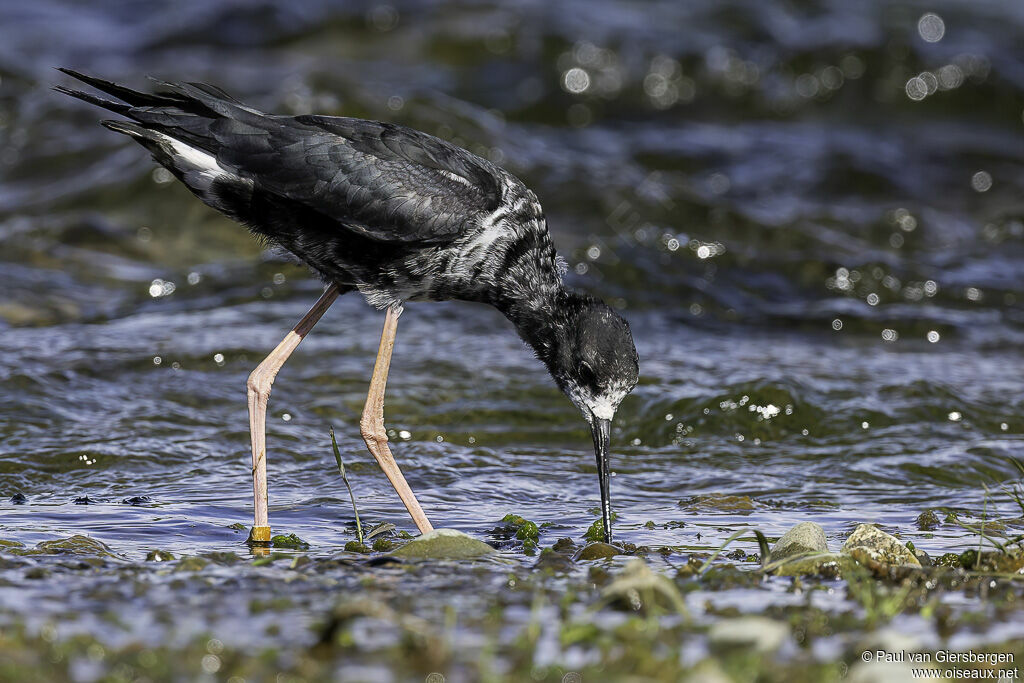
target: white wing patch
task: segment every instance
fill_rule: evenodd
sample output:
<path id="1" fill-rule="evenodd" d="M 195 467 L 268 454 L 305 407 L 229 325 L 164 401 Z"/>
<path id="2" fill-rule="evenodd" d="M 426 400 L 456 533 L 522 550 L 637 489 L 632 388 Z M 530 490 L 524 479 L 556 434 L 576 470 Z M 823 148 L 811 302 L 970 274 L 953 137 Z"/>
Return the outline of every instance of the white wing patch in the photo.
<path id="1" fill-rule="evenodd" d="M 214 156 L 204 151 L 191 146 L 181 141 L 166 135 L 161 135 L 164 141 L 169 144 L 175 155 L 191 166 L 199 170 L 201 174 L 212 180 L 217 177 L 234 175 L 228 172 L 218 164 Z"/>
<path id="2" fill-rule="evenodd" d="M 438 172 L 443 176 L 455 182 L 471 187 L 473 186 L 471 182 L 465 178 L 459 175 L 449 171 L 443 169 L 439 169 Z"/>

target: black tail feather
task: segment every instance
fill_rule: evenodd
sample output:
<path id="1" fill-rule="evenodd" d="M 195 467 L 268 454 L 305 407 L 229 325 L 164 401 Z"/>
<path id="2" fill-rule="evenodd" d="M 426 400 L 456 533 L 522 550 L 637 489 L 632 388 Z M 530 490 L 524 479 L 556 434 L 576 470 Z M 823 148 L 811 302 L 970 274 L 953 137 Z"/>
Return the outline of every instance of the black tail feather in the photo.
<path id="1" fill-rule="evenodd" d="M 179 96 L 172 94 L 155 95 L 137 91 L 100 78 L 86 75 L 71 69 L 60 67 L 58 70 L 99 90 L 113 96 L 134 107 L 151 106 L 180 106 L 185 100 Z"/>
<path id="2" fill-rule="evenodd" d="M 128 135 L 141 140 L 155 140 L 158 134 L 146 127 L 125 121 L 103 120 L 99 123 L 110 130 Z"/>
<path id="3" fill-rule="evenodd" d="M 131 109 L 130 105 L 112 101 L 92 94 L 58 85 L 52 87 L 56 91 L 71 96 L 97 106 L 128 116 Z"/>

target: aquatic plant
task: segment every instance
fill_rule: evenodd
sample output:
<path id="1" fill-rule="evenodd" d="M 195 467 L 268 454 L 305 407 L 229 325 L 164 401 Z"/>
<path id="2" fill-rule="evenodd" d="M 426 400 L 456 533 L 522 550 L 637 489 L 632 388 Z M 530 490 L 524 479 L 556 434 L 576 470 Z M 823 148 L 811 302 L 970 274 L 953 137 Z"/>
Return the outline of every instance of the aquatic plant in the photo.
<path id="1" fill-rule="evenodd" d="M 333 425 L 329 429 L 333 451 L 339 471 L 349 493 L 355 517 L 358 546 L 364 546 L 364 541 L 360 519 L 353 491 L 348 479 L 333 428 Z"/>

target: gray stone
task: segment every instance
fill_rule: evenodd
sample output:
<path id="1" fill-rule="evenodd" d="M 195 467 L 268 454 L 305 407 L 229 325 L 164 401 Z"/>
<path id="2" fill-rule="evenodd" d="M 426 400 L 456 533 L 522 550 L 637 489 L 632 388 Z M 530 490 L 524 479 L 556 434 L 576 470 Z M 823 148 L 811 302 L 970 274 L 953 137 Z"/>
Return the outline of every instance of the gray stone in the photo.
<path id="1" fill-rule="evenodd" d="M 807 557 L 795 557 L 790 560 L 785 560 L 771 572 L 777 576 L 821 576 L 829 578 L 840 578 L 845 563 L 852 561 L 848 558 L 836 553 L 826 553 Z"/>
<path id="2" fill-rule="evenodd" d="M 687 614 L 685 600 L 672 580 L 652 570 L 643 559 L 633 558 L 628 563 L 602 591 L 602 597 L 611 602 L 620 602 L 627 605 L 633 610 L 642 610 L 646 612 L 663 609 L 677 612 L 681 614 Z"/>
<path id="3" fill-rule="evenodd" d="M 775 544 L 770 553 L 769 561 L 773 562 L 798 555 L 814 553 L 825 553 L 829 552 L 824 530 L 821 526 L 813 522 L 803 522 L 795 526 L 785 533 Z"/>
<path id="4" fill-rule="evenodd" d="M 876 563 L 889 566 L 906 565 L 920 567 L 921 564 L 915 555 L 898 539 L 869 524 L 860 524 L 843 545 L 842 552 L 853 557 L 863 564 Z"/>
<path id="5" fill-rule="evenodd" d="M 454 529 L 437 529 L 412 540 L 392 553 L 393 556 L 408 559 L 464 559 L 482 557 L 496 552 L 490 545 Z"/>
<path id="6" fill-rule="evenodd" d="M 790 635 L 790 627 L 785 623 L 764 617 L 752 615 L 720 620 L 712 625 L 708 634 L 710 650 L 720 653 L 742 650 L 766 654 L 773 652 L 780 648 Z"/>

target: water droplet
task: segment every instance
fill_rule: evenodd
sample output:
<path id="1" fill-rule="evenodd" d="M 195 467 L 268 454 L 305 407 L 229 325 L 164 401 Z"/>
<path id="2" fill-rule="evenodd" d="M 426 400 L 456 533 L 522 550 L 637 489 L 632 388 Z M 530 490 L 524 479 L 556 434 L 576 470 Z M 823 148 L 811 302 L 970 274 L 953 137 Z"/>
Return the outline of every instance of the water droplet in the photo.
<path id="1" fill-rule="evenodd" d="M 811 74 L 806 73 L 800 75 L 795 82 L 795 87 L 796 91 L 800 96 L 808 99 L 813 97 L 818 94 L 820 87 L 818 78 Z"/>
<path id="2" fill-rule="evenodd" d="M 837 318 L 832 321 L 831 325 L 833 330 L 838 331 L 842 330 L 843 326 L 842 320 Z"/>
<path id="3" fill-rule="evenodd" d="M 919 101 L 924 99 L 928 93 L 928 87 L 926 82 L 919 76 L 914 76 L 907 81 L 905 88 L 908 98 L 914 101 Z"/>
<path id="4" fill-rule="evenodd" d="M 585 92 L 590 86 L 590 77 L 586 70 L 579 67 L 572 67 L 563 74 L 562 82 L 564 89 L 573 94 L 579 94 Z"/>
<path id="5" fill-rule="evenodd" d="M 983 193 L 987 191 L 991 188 L 993 183 L 991 175 L 985 171 L 979 171 L 974 173 L 971 179 L 971 186 L 976 192 Z"/>
<path id="6" fill-rule="evenodd" d="M 927 333 L 926 337 L 928 342 L 933 343 L 937 343 L 940 339 L 940 333 L 934 330 L 932 330 Z"/>
<path id="7" fill-rule="evenodd" d="M 212 674 L 218 672 L 221 667 L 221 662 L 220 658 L 213 654 L 208 654 L 203 656 L 201 662 L 202 669 L 206 672 Z"/>
<path id="8" fill-rule="evenodd" d="M 719 173 L 714 173 L 709 177 L 708 182 L 709 188 L 712 193 L 716 195 L 722 195 L 729 191 L 731 185 L 731 181 L 725 174 Z"/>
<path id="9" fill-rule="evenodd" d="M 945 31 L 945 25 L 943 19 L 938 15 L 934 13 L 926 13 L 919 18 L 918 25 L 918 32 L 921 38 L 927 42 L 934 43 L 939 41 L 943 38 Z"/>
<path id="10" fill-rule="evenodd" d="M 396 27 L 399 21 L 399 13 L 395 8 L 389 5 L 383 4 L 372 8 L 368 14 L 368 20 L 374 28 L 382 32 L 389 31 Z"/>
<path id="11" fill-rule="evenodd" d="M 962 414 L 957 411 L 953 411 L 948 414 L 948 419 L 955 422 L 962 420 Z"/>

